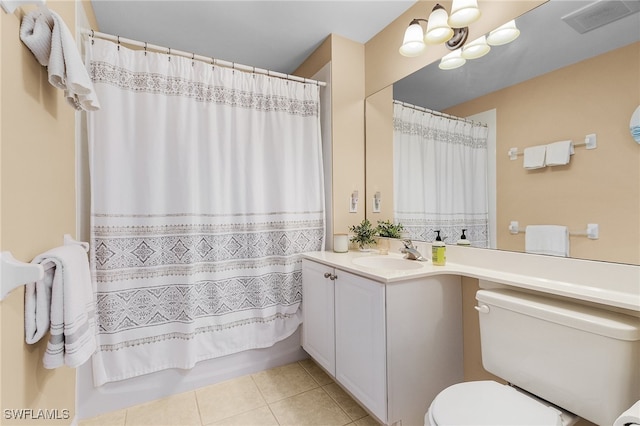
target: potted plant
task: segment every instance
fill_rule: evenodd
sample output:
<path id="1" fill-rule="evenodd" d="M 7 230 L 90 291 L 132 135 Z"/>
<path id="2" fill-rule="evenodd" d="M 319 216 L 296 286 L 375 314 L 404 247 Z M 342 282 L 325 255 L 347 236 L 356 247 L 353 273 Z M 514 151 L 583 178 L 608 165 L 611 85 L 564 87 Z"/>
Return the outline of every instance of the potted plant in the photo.
<path id="1" fill-rule="evenodd" d="M 383 221 L 378 221 L 377 229 L 377 233 L 380 237 L 393 238 L 397 238 L 397 239 L 401 238 L 401 234 L 404 229 L 403 225 L 401 223 L 395 224 L 388 220 Z"/>
<path id="2" fill-rule="evenodd" d="M 350 226 L 349 230 L 354 234 L 350 239 L 351 242 L 357 244 L 360 250 L 364 251 L 368 249 L 371 245 L 375 244 L 375 237 L 377 229 L 373 227 L 371 223 L 368 219 L 364 219 L 359 225 Z"/>
<path id="3" fill-rule="evenodd" d="M 403 225 L 401 223 L 395 224 L 388 220 L 383 221 L 378 221 L 376 229 L 378 236 L 378 246 L 381 254 L 388 254 L 389 247 L 390 245 L 389 238 L 393 238 L 397 239 L 401 238 L 401 234 L 404 229 Z"/>

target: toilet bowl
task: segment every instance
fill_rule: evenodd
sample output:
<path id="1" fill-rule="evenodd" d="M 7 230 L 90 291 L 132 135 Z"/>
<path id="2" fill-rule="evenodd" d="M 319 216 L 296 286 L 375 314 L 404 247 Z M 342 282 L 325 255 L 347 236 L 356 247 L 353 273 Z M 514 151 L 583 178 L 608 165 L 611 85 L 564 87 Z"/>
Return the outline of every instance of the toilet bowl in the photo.
<path id="1" fill-rule="evenodd" d="M 495 426 L 499 425 L 520 426 L 528 425 L 535 426 L 569 426 L 577 421 L 577 417 L 530 396 L 508 385 L 503 385 L 493 381 L 478 381 L 461 383 L 451 386 L 443 391 L 434 399 L 425 416 L 425 426 L 464 425 L 480 425 Z"/>

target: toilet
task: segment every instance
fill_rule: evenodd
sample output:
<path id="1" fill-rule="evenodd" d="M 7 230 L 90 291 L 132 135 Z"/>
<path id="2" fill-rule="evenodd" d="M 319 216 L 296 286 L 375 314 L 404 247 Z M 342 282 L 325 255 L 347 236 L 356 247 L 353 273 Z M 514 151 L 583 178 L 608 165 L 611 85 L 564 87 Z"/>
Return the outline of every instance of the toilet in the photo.
<path id="1" fill-rule="evenodd" d="M 433 426 L 456 425 L 537 425 L 568 426 L 583 418 L 599 425 L 612 425 L 617 417 L 640 398 L 640 318 L 558 299 L 504 289 L 477 291 L 483 367 L 509 383 L 505 385 L 494 381 L 478 381 L 455 384 L 441 391 L 433 400 L 425 416 L 425 425 Z"/>

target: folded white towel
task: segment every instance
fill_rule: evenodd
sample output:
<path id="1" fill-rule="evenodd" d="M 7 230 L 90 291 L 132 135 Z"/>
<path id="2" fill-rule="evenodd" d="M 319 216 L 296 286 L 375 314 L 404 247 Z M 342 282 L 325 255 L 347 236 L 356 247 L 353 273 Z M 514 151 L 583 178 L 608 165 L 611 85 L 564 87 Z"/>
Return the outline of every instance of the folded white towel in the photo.
<path id="1" fill-rule="evenodd" d="M 44 278 L 37 282 L 27 284 L 25 292 L 25 341 L 30 344 L 37 342 L 50 330 L 50 334 L 43 360 L 44 367 L 50 369 L 62 366 L 77 367 L 87 361 L 96 350 L 95 301 L 88 260 L 85 248 L 79 244 L 71 244 L 52 249 L 34 258 L 32 262 L 41 264 L 45 271 Z"/>
<path id="2" fill-rule="evenodd" d="M 546 157 L 545 161 L 546 165 L 550 166 L 565 165 L 569 163 L 571 154 L 573 154 L 573 147 L 571 139 L 566 141 L 562 141 L 551 143 L 546 146 Z"/>
<path id="3" fill-rule="evenodd" d="M 524 160 L 523 165 L 525 169 L 531 170 L 545 167 L 545 161 L 546 145 L 541 145 L 539 146 L 529 147 L 524 149 Z"/>
<path id="4" fill-rule="evenodd" d="M 640 425 L 640 400 L 620 415 L 614 422 L 613 426 L 638 425 Z"/>
<path id="5" fill-rule="evenodd" d="M 569 257 L 569 232 L 567 226 L 549 225 L 530 225 L 526 227 L 525 242 L 525 250 L 527 253 L 542 254 L 565 257 Z"/>
<path id="6" fill-rule="evenodd" d="M 94 91 L 93 85 L 79 53 L 73 36 L 60 16 L 56 13 L 45 8 L 40 8 L 31 12 L 24 17 L 21 24 L 20 33 L 21 40 L 29 48 L 40 63 L 48 68 L 49 83 L 65 91 L 65 96 L 70 104 L 75 108 L 89 111 L 98 110 L 100 106 Z"/>

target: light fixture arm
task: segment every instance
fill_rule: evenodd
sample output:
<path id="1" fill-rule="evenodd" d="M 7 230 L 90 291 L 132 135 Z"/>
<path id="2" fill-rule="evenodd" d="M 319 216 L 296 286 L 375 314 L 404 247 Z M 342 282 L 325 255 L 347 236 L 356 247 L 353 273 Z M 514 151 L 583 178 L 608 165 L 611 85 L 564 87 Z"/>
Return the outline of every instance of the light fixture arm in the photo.
<path id="1" fill-rule="evenodd" d="M 462 28 L 452 28 L 454 32 L 453 36 L 445 43 L 446 47 L 450 50 L 455 50 L 460 48 L 464 45 L 467 40 L 469 32 L 469 27 L 464 27 Z"/>
<path id="2" fill-rule="evenodd" d="M 413 18 L 409 25 L 418 24 L 421 22 L 429 23 L 427 19 L 419 18 Z"/>

